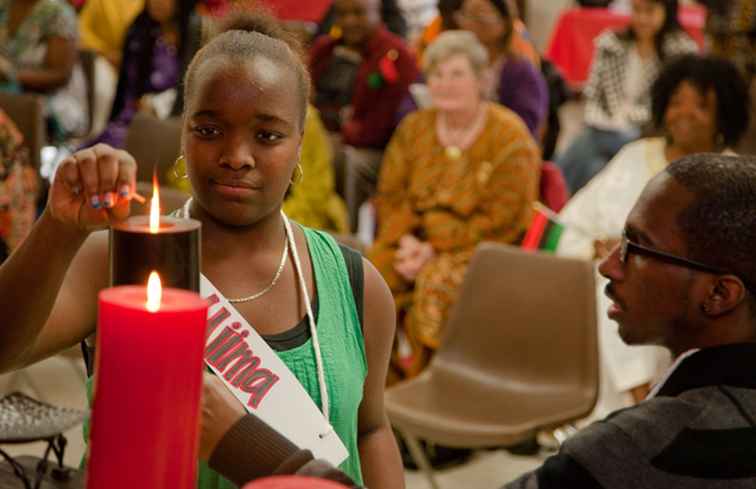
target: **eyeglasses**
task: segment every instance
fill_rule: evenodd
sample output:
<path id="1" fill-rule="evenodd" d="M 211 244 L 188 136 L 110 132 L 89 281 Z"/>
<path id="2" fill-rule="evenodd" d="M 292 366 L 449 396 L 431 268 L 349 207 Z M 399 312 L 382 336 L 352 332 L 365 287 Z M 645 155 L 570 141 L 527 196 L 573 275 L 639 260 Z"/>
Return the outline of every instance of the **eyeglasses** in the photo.
<path id="1" fill-rule="evenodd" d="M 459 11 L 454 14 L 455 19 L 458 23 L 462 23 L 466 22 L 473 23 L 481 25 L 495 25 L 501 22 L 501 18 L 496 15 L 479 15 L 467 13 Z"/>
<path id="2" fill-rule="evenodd" d="M 737 275 L 726 270 L 710 266 L 697 261 L 692 260 L 648 247 L 642 245 L 630 240 L 624 231 L 619 246 L 619 257 L 621 262 L 625 264 L 630 253 L 651 257 L 670 264 L 717 275 L 733 275 L 739 278 L 743 283 L 747 291 L 756 294 L 756 287 Z"/>
<path id="3" fill-rule="evenodd" d="M 667 263 L 708 273 L 723 275 L 724 274 L 730 274 L 730 272 L 717 268 L 692 260 L 644 246 L 630 240 L 624 231 L 620 243 L 619 256 L 620 260 L 623 264 L 627 262 L 628 256 L 631 253 L 652 257 Z"/>

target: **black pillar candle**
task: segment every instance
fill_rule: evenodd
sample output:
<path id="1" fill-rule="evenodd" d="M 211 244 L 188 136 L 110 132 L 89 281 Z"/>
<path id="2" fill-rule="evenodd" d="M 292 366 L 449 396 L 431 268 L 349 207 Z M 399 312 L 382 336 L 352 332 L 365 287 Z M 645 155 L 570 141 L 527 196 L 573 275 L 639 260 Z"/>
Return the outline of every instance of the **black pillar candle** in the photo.
<path id="1" fill-rule="evenodd" d="M 158 272 L 163 286 L 190 290 L 199 292 L 200 263 L 200 222 L 192 219 L 182 219 L 165 216 L 160 216 L 160 225 L 156 232 L 150 232 L 149 216 L 134 216 L 110 228 L 110 270 L 112 286 L 134 284 L 143 285 L 147 283 L 149 275 L 153 270 Z"/>

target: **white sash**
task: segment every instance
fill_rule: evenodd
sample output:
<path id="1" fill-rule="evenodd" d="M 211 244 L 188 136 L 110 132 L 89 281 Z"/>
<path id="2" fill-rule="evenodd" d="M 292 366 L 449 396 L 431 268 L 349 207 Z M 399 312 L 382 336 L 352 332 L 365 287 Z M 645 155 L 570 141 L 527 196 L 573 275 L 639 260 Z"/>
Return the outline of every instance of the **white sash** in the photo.
<path id="1" fill-rule="evenodd" d="M 299 447 L 311 450 L 315 457 L 324 459 L 337 466 L 348 457 L 348 450 L 298 380 L 285 364 L 243 317 L 225 298 L 205 276 L 201 274 L 200 293 L 209 303 L 205 362 L 244 406 L 248 412 L 259 417 Z"/>

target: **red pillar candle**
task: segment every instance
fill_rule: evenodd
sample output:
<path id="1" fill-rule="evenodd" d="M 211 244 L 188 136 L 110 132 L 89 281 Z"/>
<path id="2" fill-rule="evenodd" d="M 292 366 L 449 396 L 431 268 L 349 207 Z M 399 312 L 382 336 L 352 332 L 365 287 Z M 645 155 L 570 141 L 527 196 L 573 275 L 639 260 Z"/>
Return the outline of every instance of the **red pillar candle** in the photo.
<path id="1" fill-rule="evenodd" d="M 262 478 L 243 486 L 243 489 L 349 489 L 346 485 L 333 481 L 318 478 L 303 476 L 298 476 L 274 476 Z"/>
<path id="2" fill-rule="evenodd" d="M 89 452 L 87 488 L 92 489 L 193 489 L 196 485 L 200 399 L 203 367 L 202 358 L 207 317 L 207 303 L 196 293 L 177 289 L 165 288 L 158 304 L 147 304 L 147 292 L 145 286 L 119 286 L 100 291 L 97 343 L 96 374 Z"/>

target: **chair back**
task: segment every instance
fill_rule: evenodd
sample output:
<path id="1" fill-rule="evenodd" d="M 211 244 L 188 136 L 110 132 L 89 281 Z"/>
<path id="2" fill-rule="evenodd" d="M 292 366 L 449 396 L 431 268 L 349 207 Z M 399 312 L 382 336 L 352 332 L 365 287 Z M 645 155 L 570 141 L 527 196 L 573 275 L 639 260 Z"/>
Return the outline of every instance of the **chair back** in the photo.
<path id="1" fill-rule="evenodd" d="M 492 243 L 482 243 L 472 258 L 457 301 L 450 313 L 441 347 L 430 364 L 431 375 L 438 376 L 441 382 L 450 376 L 457 377 L 451 383 L 456 384 L 463 377 L 509 390 L 556 394 L 586 399 L 586 413 L 591 410 L 596 400 L 598 384 L 597 322 L 594 271 L 590 262 L 533 252 L 526 252 L 511 246 Z"/>
<path id="2" fill-rule="evenodd" d="M 96 97 L 96 83 L 97 81 L 95 65 L 98 54 L 94 51 L 86 49 L 80 49 L 78 53 L 79 57 L 79 61 L 86 83 L 86 94 L 88 109 L 88 126 L 86 130 L 86 134 L 91 133 L 94 124 Z"/>
<path id="3" fill-rule="evenodd" d="M 24 142 L 30 153 L 30 162 L 39 170 L 41 163 L 41 150 L 46 141 L 47 131 L 44 113 L 44 97 L 33 94 L 20 94 L 0 91 L 0 106 L 14 122 L 24 137 Z"/>
<path id="4" fill-rule="evenodd" d="M 549 161 L 544 161 L 541 168 L 540 187 L 540 200 L 549 208 L 555 212 L 560 212 L 567 202 L 570 196 L 568 187 L 562 171 L 557 165 Z"/>
<path id="5" fill-rule="evenodd" d="M 129 127 L 125 143 L 125 148 L 135 159 L 137 163 L 137 181 L 152 181 L 153 167 L 157 168 L 158 178 L 161 183 L 165 183 L 165 175 L 180 154 L 181 122 L 179 118 L 174 118 L 162 120 L 148 114 L 138 113 L 133 119 Z"/>

